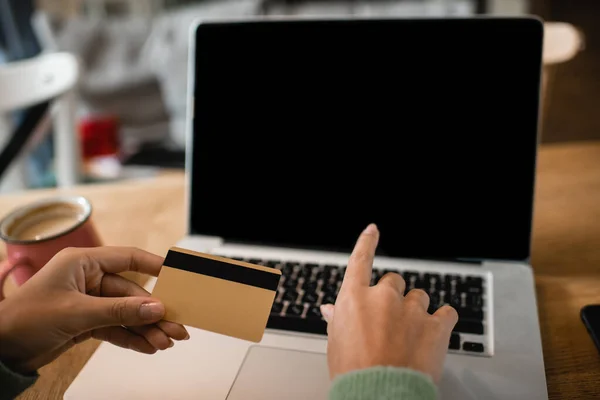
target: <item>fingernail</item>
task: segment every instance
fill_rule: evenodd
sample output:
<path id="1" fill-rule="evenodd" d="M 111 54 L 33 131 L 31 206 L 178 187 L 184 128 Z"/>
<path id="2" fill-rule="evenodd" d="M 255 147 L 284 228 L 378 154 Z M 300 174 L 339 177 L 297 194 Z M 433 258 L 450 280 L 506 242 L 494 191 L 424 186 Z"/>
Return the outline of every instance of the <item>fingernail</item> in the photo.
<path id="1" fill-rule="evenodd" d="M 365 228 L 364 233 L 369 234 L 374 234 L 377 232 L 377 228 L 376 224 L 372 223 Z"/>
<path id="2" fill-rule="evenodd" d="M 164 307 L 161 303 L 155 302 L 145 303 L 140 306 L 139 311 L 139 317 L 143 320 L 157 320 L 161 318 L 164 314 L 165 310 L 164 311 Z"/>
<path id="3" fill-rule="evenodd" d="M 186 333 L 186 335 L 183 340 L 187 340 L 191 338 L 190 337 L 189 333 Z"/>
<path id="4" fill-rule="evenodd" d="M 328 304 L 324 304 L 326 305 L 321 305 L 320 308 L 321 313 L 326 322 L 329 322 L 333 314 L 332 305 Z"/>
<path id="5" fill-rule="evenodd" d="M 170 340 L 169 348 L 171 348 L 175 345 L 174 344 L 173 340 Z"/>

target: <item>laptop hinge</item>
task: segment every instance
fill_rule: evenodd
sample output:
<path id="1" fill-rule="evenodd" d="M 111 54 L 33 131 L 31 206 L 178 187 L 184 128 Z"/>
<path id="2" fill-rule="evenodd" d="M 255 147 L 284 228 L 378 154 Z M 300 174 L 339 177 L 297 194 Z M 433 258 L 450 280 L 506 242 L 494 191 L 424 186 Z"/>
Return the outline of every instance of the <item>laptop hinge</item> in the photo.
<path id="1" fill-rule="evenodd" d="M 450 262 L 467 263 L 473 265 L 477 265 L 482 266 L 491 260 L 486 260 L 471 258 L 446 258 L 424 257 L 409 257 L 418 260 L 425 261 L 446 262 Z M 261 244 L 252 242 L 233 240 L 224 240 L 223 238 L 211 237 L 206 237 L 215 240 L 219 242 L 218 246 L 229 245 L 252 245 L 256 246 Z M 338 251 L 326 248 L 305 248 L 298 246 L 283 246 L 283 248 L 301 250 L 301 249 L 315 251 L 324 251 L 336 253 L 339 252 L 344 253 L 348 253 L 339 249 Z"/>
<path id="2" fill-rule="evenodd" d="M 474 265 L 483 265 L 484 261 L 479 259 L 460 258 L 455 260 L 457 261 L 457 262 L 473 264 Z"/>
<path id="3" fill-rule="evenodd" d="M 483 266 L 484 261 L 480 259 L 460 258 L 446 258 L 424 257 L 408 257 L 411 259 L 422 261 L 442 262 L 453 263 L 466 263 L 474 265 L 478 265 Z"/>

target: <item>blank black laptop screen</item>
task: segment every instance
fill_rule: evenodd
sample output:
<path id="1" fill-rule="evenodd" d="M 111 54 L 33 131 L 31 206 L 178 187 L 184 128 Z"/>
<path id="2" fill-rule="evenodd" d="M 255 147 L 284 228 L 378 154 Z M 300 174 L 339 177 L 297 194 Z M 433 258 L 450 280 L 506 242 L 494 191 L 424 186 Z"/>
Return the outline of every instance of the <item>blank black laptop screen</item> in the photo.
<path id="1" fill-rule="evenodd" d="M 529 257 L 537 135 L 543 27 L 539 21 L 525 19 L 503 20 L 472 19 L 424 20 L 305 21 L 201 24 L 196 32 L 193 139 L 191 179 L 191 234 L 217 235 L 231 241 L 266 245 L 350 251 L 359 233 L 370 222 L 378 223 L 381 233 L 379 255 L 441 259 L 485 259 L 524 260 Z"/>

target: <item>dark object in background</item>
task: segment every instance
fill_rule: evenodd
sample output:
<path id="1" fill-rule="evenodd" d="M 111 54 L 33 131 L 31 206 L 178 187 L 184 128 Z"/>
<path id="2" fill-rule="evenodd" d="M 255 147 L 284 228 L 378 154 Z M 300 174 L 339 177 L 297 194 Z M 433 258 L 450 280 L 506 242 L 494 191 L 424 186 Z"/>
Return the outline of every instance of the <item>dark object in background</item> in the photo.
<path id="1" fill-rule="evenodd" d="M 317 3 L 342 3 L 345 1 L 335 0 L 263 0 L 260 5 L 260 10 L 262 14 L 268 14 L 271 7 L 275 6 L 279 6 L 283 5 L 292 7 L 303 4 Z M 485 14 L 489 11 L 487 6 L 488 0 L 472 0 L 476 14 Z M 355 0 L 347 0 L 346 2 L 351 5 L 357 1 Z M 395 2 L 398 0 L 386 0 L 389 2 Z M 381 1 L 385 3 L 385 0 Z"/>
<path id="2" fill-rule="evenodd" d="M 138 151 L 122 161 L 123 165 L 152 166 L 166 168 L 185 169 L 185 150 L 168 149 L 161 143 L 149 143 L 142 146 Z"/>
<path id="3" fill-rule="evenodd" d="M 33 0 L 0 0 L 0 44 L 4 49 L 7 55 L 9 61 L 19 60 L 31 57 L 38 54 L 42 49 L 36 37 L 31 23 L 31 19 L 35 9 Z"/>
<path id="4" fill-rule="evenodd" d="M 49 106 L 49 102 L 45 102 L 31 107 L 23 112 L 22 120 L 18 127 L 14 130 L 5 146 L 0 153 L 0 181 L 14 160 L 18 157 L 30 138 L 31 138 L 36 128 L 47 113 Z"/>
<path id="5" fill-rule="evenodd" d="M 78 123 L 78 130 L 82 151 L 82 157 L 84 162 L 92 158 L 102 156 L 117 155 L 119 148 L 119 140 L 118 136 L 119 122 L 117 117 L 110 115 L 91 116 L 82 118 Z"/>
<path id="6" fill-rule="evenodd" d="M 41 51 L 41 46 L 35 34 L 31 21 L 35 8 L 34 0 L 0 0 L 0 48 L 3 52 L 8 62 L 18 61 L 37 56 Z M 33 134 L 36 128 L 47 113 L 50 102 L 46 102 L 21 110 L 15 110 L 14 115 L 20 122 L 14 130 L 0 154 L 0 180 L 2 178 L 14 160 L 19 156 Z M 48 134 L 37 148 L 32 149 L 29 157 L 31 165 L 34 169 L 43 170 L 51 164 L 51 156 L 47 156 L 48 150 L 51 155 L 53 149 L 52 136 Z M 37 176 L 29 177 L 32 182 L 41 179 Z"/>
<path id="7" fill-rule="evenodd" d="M 586 328 L 599 352 L 600 350 L 600 304 L 595 305 L 590 305 L 584 306 L 581 310 L 581 318 Z"/>

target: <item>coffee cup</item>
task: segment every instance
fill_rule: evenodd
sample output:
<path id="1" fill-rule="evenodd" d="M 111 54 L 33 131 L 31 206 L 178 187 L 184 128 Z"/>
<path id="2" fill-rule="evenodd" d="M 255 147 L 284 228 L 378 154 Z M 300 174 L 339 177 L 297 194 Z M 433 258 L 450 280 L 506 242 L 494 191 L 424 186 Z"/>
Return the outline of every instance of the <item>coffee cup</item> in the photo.
<path id="1" fill-rule="evenodd" d="M 10 273 L 18 287 L 22 285 L 38 271 L 57 253 L 66 247 L 92 247 L 101 246 L 101 241 L 91 221 L 92 206 L 86 198 L 79 196 L 62 196 L 42 200 L 23 206 L 12 211 L 0 221 L 0 239 L 6 243 L 7 259 L 0 264 L 0 300 L 4 299 L 3 290 L 5 280 Z"/>

